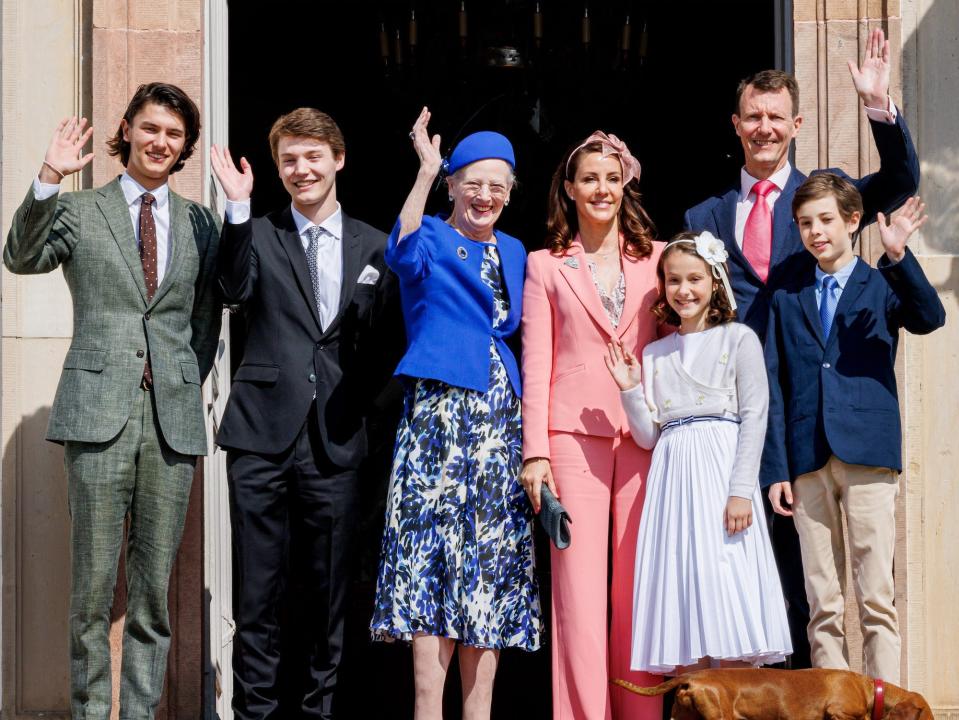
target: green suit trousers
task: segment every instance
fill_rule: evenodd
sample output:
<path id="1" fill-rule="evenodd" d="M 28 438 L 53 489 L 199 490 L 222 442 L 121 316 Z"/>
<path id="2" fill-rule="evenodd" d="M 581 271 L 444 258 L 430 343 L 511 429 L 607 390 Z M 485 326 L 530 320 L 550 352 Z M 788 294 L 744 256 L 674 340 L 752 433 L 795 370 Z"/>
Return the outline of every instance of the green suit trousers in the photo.
<path id="1" fill-rule="evenodd" d="M 109 720 L 112 692 L 109 636 L 111 609 L 125 519 L 129 516 L 126 563 L 128 601 L 123 636 L 123 664 L 121 668 L 120 720 L 152 720 L 161 696 L 171 635 L 167 606 L 169 578 L 183 531 L 194 472 L 195 456 L 176 453 L 162 440 L 151 391 L 143 390 L 135 395 L 129 419 L 119 434 L 105 443 L 66 441 L 65 454 L 73 552 L 70 614 L 71 700 L 73 720 Z"/>

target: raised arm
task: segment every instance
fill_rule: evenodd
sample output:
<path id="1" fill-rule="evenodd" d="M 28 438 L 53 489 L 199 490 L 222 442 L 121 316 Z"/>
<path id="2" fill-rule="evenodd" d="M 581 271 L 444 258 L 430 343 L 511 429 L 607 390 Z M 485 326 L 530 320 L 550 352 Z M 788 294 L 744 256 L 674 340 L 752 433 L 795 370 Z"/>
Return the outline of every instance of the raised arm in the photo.
<path id="1" fill-rule="evenodd" d="M 879 234 L 885 251 L 877 266 L 892 290 L 887 306 L 887 316 L 891 318 L 897 327 L 902 327 L 913 334 L 927 334 L 945 325 L 945 311 L 937 292 L 925 276 L 921 267 L 906 245 L 908 238 L 927 221 L 928 217 L 922 214 L 926 205 L 916 196 L 909 199 L 902 208 L 890 217 L 888 225 L 882 212 L 878 217 Z"/>
<path id="2" fill-rule="evenodd" d="M 211 166 L 224 191 L 227 200 L 225 222 L 223 226 L 218 257 L 218 277 L 224 300 L 229 303 L 243 303 L 251 296 L 258 274 L 258 268 L 254 246 L 251 213 L 251 198 L 254 180 L 251 166 L 245 157 L 241 157 L 239 169 L 235 164 L 228 148 L 212 145 L 211 150 Z"/>
<path id="3" fill-rule="evenodd" d="M 608 343 L 604 360 L 608 370 L 621 391 L 621 398 L 633 441 L 645 449 L 652 449 L 659 437 L 659 428 L 647 403 L 643 383 L 643 368 L 638 359 L 619 343 Z"/>
<path id="4" fill-rule="evenodd" d="M 12 273 L 31 274 L 50 272 L 69 256 L 76 242 L 75 233 L 79 226 L 72 203 L 58 197 L 59 185 L 64 178 L 84 168 L 94 157 L 94 153 L 84 153 L 83 149 L 93 133 L 93 127 L 87 127 L 87 119 L 74 117 L 61 120 L 54 133 L 32 188 L 15 214 L 4 250 L 4 263 Z"/>
<path id="5" fill-rule="evenodd" d="M 861 227 L 865 227 L 875 221 L 878 213 L 893 211 L 918 189 L 920 177 L 919 161 L 912 141 L 901 114 L 897 112 L 889 96 L 890 72 L 890 45 L 882 30 L 877 28 L 872 31 L 867 42 L 863 60 L 858 67 L 850 60 L 848 64 L 855 88 L 865 107 L 880 159 L 880 170 L 855 182 L 863 198 L 864 211 Z"/>
<path id="6" fill-rule="evenodd" d="M 400 212 L 399 221 L 400 226 L 398 240 L 399 241 L 418 229 L 422 222 L 423 214 L 431 187 L 439 172 L 442 161 L 440 150 L 440 135 L 435 135 L 430 139 L 427 128 L 431 114 L 425 106 L 413 126 L 411 137 L 414 148 L 419 158 L 420 166 L 412 188 Z"/>

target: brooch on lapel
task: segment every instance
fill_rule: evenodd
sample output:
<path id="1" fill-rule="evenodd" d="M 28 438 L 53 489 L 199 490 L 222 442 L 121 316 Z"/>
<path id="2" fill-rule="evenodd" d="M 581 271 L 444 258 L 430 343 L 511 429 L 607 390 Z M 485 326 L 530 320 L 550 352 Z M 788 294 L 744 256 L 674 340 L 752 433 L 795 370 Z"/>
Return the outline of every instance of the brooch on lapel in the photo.
<path id="1" fill-rule="evenodd" d="M 579 269 L 579 263 L 577 257 L 568 257 L 564 262 L 565 265 L 570 267 L 573 269 Z"/>
<path id="2" fill-rule="evenodd" d="M 459 258 L 463 260 L 467 259 L 468 255 L 467 250 L 463 246 L 459 246 L 456 251 Z"/>

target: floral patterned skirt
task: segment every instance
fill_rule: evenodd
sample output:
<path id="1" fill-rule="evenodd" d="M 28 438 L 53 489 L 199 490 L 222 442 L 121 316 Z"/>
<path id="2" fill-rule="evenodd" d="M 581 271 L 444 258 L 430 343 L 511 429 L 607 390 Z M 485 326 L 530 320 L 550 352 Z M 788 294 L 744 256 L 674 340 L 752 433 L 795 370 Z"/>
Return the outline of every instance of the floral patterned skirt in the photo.
<path id="1" fill-rule="evenodd" d="M 485 393 L 450 386 L 437 380 L 418 379 L 411 382 L 406 391 L 404 415 L 397 433 L 371 629 L 373 638 L 410 640 L 417 633 L 451 638 L 471 646 L 490 648 L 518 647 L 533 651 L 541 645 L 542 621 L 534 563 L 531 507 L 518 479 L 521 463 L 521 407 L 497 353 L 492 346 L 490 389 Z"/>

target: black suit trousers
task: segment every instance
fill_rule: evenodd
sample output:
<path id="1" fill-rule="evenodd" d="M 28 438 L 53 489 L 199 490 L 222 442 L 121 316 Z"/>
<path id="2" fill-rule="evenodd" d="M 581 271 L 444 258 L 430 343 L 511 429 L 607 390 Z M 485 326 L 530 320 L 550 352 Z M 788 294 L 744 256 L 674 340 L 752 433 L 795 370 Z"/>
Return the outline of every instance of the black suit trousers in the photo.
<path id="1" fill-rule="evenodd" d="M 281 711 L 279 677 L 282 646 L 285 654 L 293 644 L 308 656 L 307 669 L 300 674 L 303 664 L 294 662 L 298 675 L 292 681 L 302 699 L 296 715 L 303 718 L 333 718 L 333 698 L 342 652 L 347 595 L 349 588 L 349 555 L 357 511 L 358 489 L 356 471 L 337 466 L 326 456 L 320 436 L 314 405 L 291 447 L 273 456 L 228 449 L 228 465 L 237 593 L 235 618 L 237 625 L 234 649 L 234 709 L 237 720 L 261 720 L 292 717 L 289 707 Z M 287 588 L 297 588 L 296 606 L 303 608 L 301 613 L 282 614 Z M 280 628 L 282 616 L 289 626 Z"/>

